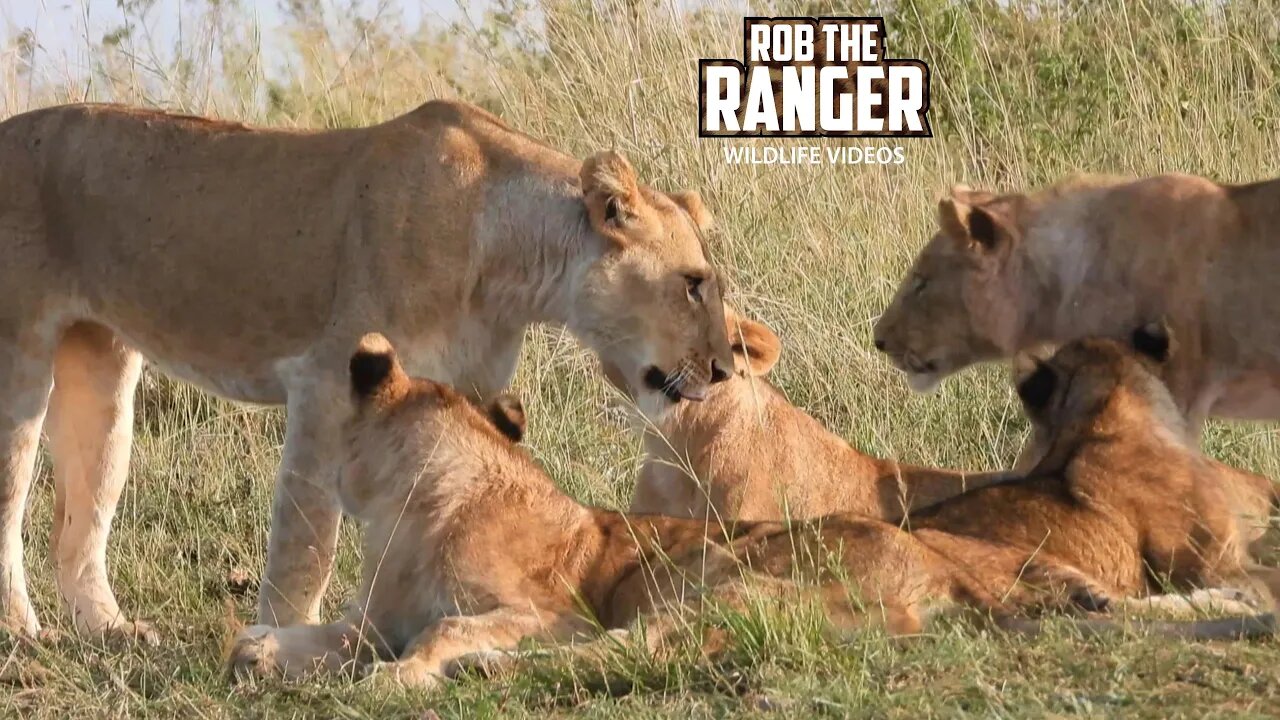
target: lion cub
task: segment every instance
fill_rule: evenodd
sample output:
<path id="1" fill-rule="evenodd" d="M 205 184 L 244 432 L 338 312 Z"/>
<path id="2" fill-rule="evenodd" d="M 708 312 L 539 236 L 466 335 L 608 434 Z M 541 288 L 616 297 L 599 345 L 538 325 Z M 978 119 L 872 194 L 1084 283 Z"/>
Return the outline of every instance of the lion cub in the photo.
<path id="1" fill-rule="evenodd" d="M 765 324 L 743 317 L 726 304 L 726 323 L 734 356 L 735 372 L 728 380 L 710 388 L 704 401 L 694 403 L 675 398 L 657 412 L 643 432 L 646 459 L 638 477 L 631 511 L 700 518 L 713 517 L 759 520 L 814 517 L 847 511 L 896 522 L 909 512 L 1012 476 L 1008 473 L 966 473 L 916 467 L 864 454 L 795 405 L 765 379 L 780 355 L 781 341 Z"/>
<path id="2" fill-rule="evenodd" d="M 299 677 L 318 670 L 383 671 L 411 685 L 433 685 L 476 653 L 514 648 L 524 637 L 553 641 L 625 626 L 643 615 L 651 651 L 679 628 L 678 616 L 706 598 L 734 604 L 748 585 L 821 603 L 837 631 L 877 622 L 893 633 L 916 633 L 933 613 L 967 606 L 1006 620 L 1012 612 L 1060 604 L 1063 598 L 1142 594 L 1160 577 L 1179 587 L 1230 584 L 1255 575 L 1280 592 L 1273 571 L 1249 567 L 1243 550 L 1257 530 L 1229 511 L 1220 475 L 1247 476 L 1256 510 L 1263 514 L 1275 498 L 1265 478 L 1243 475 L 1201 456 L 1171 427 L 1169 395 L 1153 374 L 1155 364 L 1108 340 L 1073 343 L 1027 376 L 1019 391 L 1036 421 L 1056 428 L 1052 450 L 1031 476 L 970 492 L 918 517 L 912 530 L 860 516 L 844 515 L 797 523 L 751 522 L 732 523 L 618 513 L 582 506 L 561 492 L 517 441 L 524 427 L 523 410 L 505 397 L 481 409 L 444 384 L 406 377 L 384 337 L 367 336 L 349 363 L 355 410 L 344 430 L 340 490 L 343 507 L 366 524 L 364 578 L 346 617 L 328 626 L 248 627 L 231 647 L 230 668 L 237 675 L 256 672 Z"/>
<path id="3" fill-rule="evenodd" d="M 1248 548 L 1261 538 L 1280 499 L 1275 485 L 1266 477 L 1226 466 L 1202 454 L 1185 431 L 1185 421 L 1159 376 L 1173 344 L 1166 325 L 1149 325 L 1133 333 L 1131 349 L 1112 340 L 1088 339 L 1068 343 L 1047 359 L 1033 359 L 1022 366 L 1017 391 L 1045 451 L 1023 479 L 979 489 L 911 515 L 912 531 L 926 543 L 936 537 L 975 538 L 1001 545 L 1034 549 L 1039 562 L 1072 564 L 1100 583 L 1105 593 L 1115 597 L 1142 596 L 1169 587 L 1176 589 L 1248 586 L 1261 579 L 1268 596 L 1280 592 L 1277 571 L 1252 565 Z"/>

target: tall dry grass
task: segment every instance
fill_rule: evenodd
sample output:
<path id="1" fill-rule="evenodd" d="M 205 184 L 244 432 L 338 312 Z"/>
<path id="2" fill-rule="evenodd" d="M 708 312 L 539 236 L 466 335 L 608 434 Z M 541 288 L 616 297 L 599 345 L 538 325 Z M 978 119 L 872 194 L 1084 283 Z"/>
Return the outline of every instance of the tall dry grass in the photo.
<path id="1" fill-rule="evenodd" d="M 966 372 L 929 397 L 914 397 L 869 345 L 870 329 L 914 253 L 932 232 L 935 199 L 954 182 L 1004 189 L 1036 185 L 1079 170 L 1143 174 L 1180 170 L 1237 182 L 1275 175 L 1280 142 L 1280 6 L 1263 0 L 1200 3 L 1153 0 L 810 2 L 772 2 L 751 7 L 757 15 L 888 15 L 889 53 L 928 60 L 933 72 L 933 139 L 904 140 L 907 162 L 899 166 L 735 166 L 724 163 L 722 148 L 754 141 L 695 138 L 696 59 L 739 56 L 742 6 L 638 0 L 497 0 L 482 19 L 424 28 L 405 27 L 394 4 L 380 3 L 358 18 L 320 0 L 285 2 L 284 25 L 269 36 L 254 24 L 252 8 L 230 0 L 182 4 L 183 40 L 146 35 L 147 20 L 177 4 L 126 1 L 129 24 L 80 48 L 74 63 L 31 52 L 42 38 L 13 38 L 0 54 L 0 118 L 43 105 L 87 99 L 136 103 L 284 126 L 337 127 L 377 123 L 435 97 L 462 97 L 576 156 L 610 146 L 626 152 L 649 183 L 665 189 L 696 187 L 706 195 L 720 222 L 712 250 L 731 281 L 730 300 L 777 330 L 786 344 L 775 378 L 792 399 L 869 452 L 946 466 L 1003 467 L 1012 462 L 1025 429 L 1001 367 Z M 227 570 L 261 568 L 272 474 L 282 438 L 278 411 L 230 405 L 152 375 L 146 378 L 132 478 L 112 542 L 110 561 L 123 604 L 177 640 L 167 655 L 111 654 L 77 643 L 35 657 L 51 672 L 43 685 L 16 693 L 9 705 L 27 712 L 236 714 L 244 699 L 223 689 L 216 662 Z M 628 501 L 638 448 L 616 417 L 590 360 L 563 333 L 534 331 L 516 381 L 530 408 L 531 445 L 563 487 L 587 501 L 620 507 Z M 880 675 L 942 662 L 1008 664 L 988 646 L 956 643 L 939 656 L 885 656 L 884 646 L 864 647 L 863 663 L 837 684 L 844 700 L 889 710 L 900 700 Z M 1207 449 L 1226 460 L 1280 477 L 1275 434 L 1268 425 L 1214 424 Z M 44 553 L 50 498 L 47 479 L 33 506 L 30 559 L 43 618 L 62 623 Z M 450 701 L 457 712 L 493 712 L 502 706 L 487 690 L 463 689 Z M 288 714 L 330 709 L 331 696 L 301 693 L 272 706 Z M 333 602 L 349 591 L 358 558 L 347 532 Z M 534 689 L 533 708 L 561 709 L 561 677 Z M 686 689 L 671 704 L 682 713 L 708 678 L 672 669 Z M 372 712 L 379 700 L 355 693 L 341 696 L 350 715 Z M 1078 647 L 1058 656 L 1048 649 L 1035 659 L 1061 671 Z M 783 670 L 778 683 L 809 693 L 806 677 Z M 975 707 L 999 710 L 1004 702 L 978 692 Z M 250 614 L 251 598 L 231 599 L 242 616 Z M 910 696 L 924 707 L 940 699 L 923 692 Z M 822 677 L 822 650 L 811 672 Z"/>

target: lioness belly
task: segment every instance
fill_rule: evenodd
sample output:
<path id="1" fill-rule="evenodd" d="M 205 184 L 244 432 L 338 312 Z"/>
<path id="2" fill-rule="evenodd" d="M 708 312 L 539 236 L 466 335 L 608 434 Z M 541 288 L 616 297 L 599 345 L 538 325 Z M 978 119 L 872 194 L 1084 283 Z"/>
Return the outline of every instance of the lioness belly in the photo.
<path id="1" fill-rule="evenodd" d="M 483 396 L 505 387 L 513 372 L 524 330 L 487 317 L 468 322 L 453 315 L 457 307 L 457 275 L 431 277 L 432 264 L 406 267 L 422 250 L 423 239 L 398 235 L 416 227 L 410 216 L 418 190 L 404 187 L 405 173 L 389 172 L 385 162 L 365 161 L 388 143 L 404 142 L 377 128 L 312 134 L 247 130 L 208 121 L 165 118 L 142 111 L 70 106 L 31 113 L 0 124 L 0 150 L 17 154 L 29 168 L 31 192 L 15 216 L 33 227 L 34 246 L 9 248 L 26 254 L 15 267 L 38 267 L 45 277 L 31 279 L 42 301 L 73 309 L 56 313 L 66 323 L 87 320 L 108 326 L 168 374 L 229 398 L 258 403 L 284 403 L 291 372 L 284 363 L 374 329 L 387 334 L 434 378 Z M 414 286 L 439 288 L 439 299 L 421 308 L 405 306 L 406 293 L 395 291 L 399 273 L 411 273 Z"/>
<path id="2" fill-rule="evenodd" d="M 268 369 L 258 368 L 215 369 L 198 367 L 190 364 L 149 358 L 165 374 L 196 386 L 225 398 L 242 402 L 271 405 L 282 405 L 288 400 L 285 386 L 278 374 Z"/>

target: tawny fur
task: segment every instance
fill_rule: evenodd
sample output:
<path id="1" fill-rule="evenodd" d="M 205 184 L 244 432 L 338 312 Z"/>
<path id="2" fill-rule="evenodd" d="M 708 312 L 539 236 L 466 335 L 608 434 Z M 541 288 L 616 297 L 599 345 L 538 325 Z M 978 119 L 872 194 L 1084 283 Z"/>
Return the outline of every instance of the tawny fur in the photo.
<path id="1" fill-rule="evenodd" d="M 650 650 L 657 652 L 678 628 L 682 613 L 708 599 L 740 603 L 745 586 L 760 586 L 774 596 L 819 602 L 837 631 L 881 623 L 892 633 L 916 633 L 934 613 L 970 607 L 1004 620 L 1014 612 L 1056 606 L 1066 597 L 1118 598 L 1148 593 L 1160 577 L 1176 588 L 1250 584 L 1256 575 L 1274 592 L 1274 572 L 1250 567 L 1244 548 L 1261 531 L 1228 506 L 1246 496 L 1260 514 L 1275 500 L 1267 479 L 1236 472 L 1203 457 L 1167 428 L 1168 397 L 1148 364 L 1110 340 L 1072 344 L 1049 362 L 1063 379 L 1052 398 L 1031 409 L 1036 421 L 1054 427 L 1052 451 L 1037 470 L 1025 478 L 978 489 L 922 513 L 908 528 L 849 514 L 796 523 L 711 521 L 619 513 L 584 507 L 563 494 L 523 449 L 498 429 L 513 425 L 512 403 L 480 409 L 446 385 L 406 376 L 387 352 L 384 340 L 369 339 L 351 360 L 356 401 L 342 446 L 341 492 L 346 509 L 366 523 L 363 582 L 345 620 L 328 626 L 249 627 L 230 648 L 230 671 L 303 677 L 318 670 L 381 673 L 409 684 L 431 686 L 475 654 L 513 649 L 525 637 L 557 642 L 645 618 Z M 1228 502 L 1228 475 L 1248 491 Z"/>
<path id="2" fill-rule="evenodd" d="M 647 374 L 667 378 L 663 391 L 697 397 L 730 360 L 716 278 L 701 237 L 709 216 L 695 192 L 668 196 L 640 185 L 630 164 L 615 152 L 602 152 L 582 163 L 508 127 L 481 109 L 453 102 L 433 102 L 375 127 L 325 132 L 273 130 L 115 106 L 77 105 L 38 110 L 0 122 L 0 286 L 5 289 L 0 324 L 0 623 L 29 634 L 40 629 L 25 588 L 21 524 L 42 426 L 49 435 L 58 489 L 54 533 L 59 586 L 80 631 L 135 634 L 141 629 L 125 620 L 107 583 L 105 541 L 130 457 L 133 393 L 143 355 L 171 375 L 238 401 L 287 405 L 288 423 L 259 614 L 262 622 L 314 621 L 330 570 L 340 514 L 334 488 L 335 411 L 349 392 L 342 361 L 354 341 L 374 327 L 390 335 L 413 368 L 481 398 L 504 388 L 513 373 L 526 327 L 539 321 L 566 327 L 625 373 L 643 395 Z"/>
<path id="3" fill-rule="evenodd" d="M 1179 339 L 1179 353 L 1161 373 L 1182 413 L 1190 419 L 1189 432 L 1197 433 L 1206 416 L 1263 419 L 1280 418 L 1280 301 L 1271 290 L 1271 271 L 1280 261 L 1280 180 L 1234 186 L 1186 175 L 1167 175 L 1142 179 L 1082 175 L 1037 192 L 1000 195 L 958 187 L 939 204 L 939 231 L 921 252 L 875 329 L 877 342 L 919 389 L 929 389 L 944 377 L 974 363 L 1011 357 L 1042 343 L 1059 343 L 1090 336 L 1123 339 L 1131 329 L 1152 322 L 1167 322 Z"/>
<path id="4" fill-rule="evenodd" d="M 857 513 L 898 523 L 908 512 L 1012 476 L 1010 472 L 969 473 L 931 469 L 865 455 L 792 403 L 765 378 L 781 354 L 781 341 L 766 325 L 743 317 L 726 305 L 727 329 L 735 357 L 735 375 L 711 389 L 705 401 L 668 403 L 657 416 L 641 422 L 646 458 L 638 477 L 631 511 L 684 517 L 753 520 L 803 519 L 836 513 Z"/>

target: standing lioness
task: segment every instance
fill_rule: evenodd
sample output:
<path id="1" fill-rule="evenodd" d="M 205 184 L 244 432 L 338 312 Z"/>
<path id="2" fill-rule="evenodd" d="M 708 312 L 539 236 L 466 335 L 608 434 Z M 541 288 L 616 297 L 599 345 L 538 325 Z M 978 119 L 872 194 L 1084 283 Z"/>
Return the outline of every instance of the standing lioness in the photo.
<path id="1" fill-rule="evenodd" d="M 1127 337 L 1132 328 L 1165 319 L 1181 343 L 1162 376 L 1194 433 L 1207 415 L 1257 419 L 1280 418 L 1280 304 L 1271 275 L 1280 264 L 1280 180 L 1233 187 L 1186 175 L 1168 175 L 1138 180 L 1090 176 L 1075 177 L 1038 192 L 1001 195 L 958 187 L 938 206 L 939 231 L 923 249 L 875 329 L 875 344 L 909 375 L 913 388 L 930 389 L 942 378 L 976 362 L 1005 358 L 1044 342 L 1063 342 L 1086 336 Z"/>
<path id="2" fill-rule="evenodd" d="M 24 579 L 21 527 L 41 428 L 47 427 L 57 486 L 52 540 L 59 589 L 81 632 L 145 632 L 122 616 L 107 580 L 104 545 L 128 466 L 135 387 L 144 355 L 170 374 L 235 400 L 287 405 L 288 424 L 259 617 L 268 624 L 314 620 L 331 567 L 340 513 L 334 489 L 335 408 L 348 393 L 344 362 L 352 342 L 374 327 L 390 335 L 415 371 L 446 380 L 476 396 L 490 395 L 509 383 L 527 325 L 542 322 L 565 326 L 644 391 L 698 398 L 731 367 L 718 284 L 701 237 L 709 216 L 695 193 L 668 195 L 643 187 L 623 156 L 605 151 L 581 163 L 510 129 L 484 111 L 455 102 L 433 102 L 376 127 L 328 132 L 280 131 L 112 106 L 78 105 L 34 111 L 0 125 L 0 398 L 0 622 L 31 634 L 39 629 Z"/>

